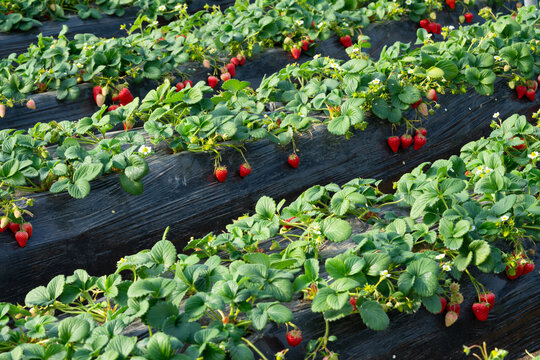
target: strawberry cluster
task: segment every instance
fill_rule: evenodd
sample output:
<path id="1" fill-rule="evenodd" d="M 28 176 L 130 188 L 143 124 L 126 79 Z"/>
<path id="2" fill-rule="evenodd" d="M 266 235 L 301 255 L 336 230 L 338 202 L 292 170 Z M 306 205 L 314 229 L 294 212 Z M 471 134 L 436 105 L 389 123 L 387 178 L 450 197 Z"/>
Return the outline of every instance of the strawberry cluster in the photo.
<path id="1" fill-rule="evenodd" d="M 217 166 L 214 171 L 214 174 L 219 182 L 223 182 L 225 181 L 228 174 L 228 171 L 226 166 Z M 242 164 L 241 165 L 239 169 L 239 176 L 243 178 L 251 173 L 252 169 L 250 165 L 247 162 Z"/>
<path id="2" fill-rule="evenodd" d="M 479 302 L 475 302 L 472 306 L 473 313 L 479 321 L 486 321 L 488 317 L 489 311 L 493 308 L 495 300 L 495 296 L 493 292 L 488 292 L 479 295 Z"/>
<path id="3" fill-rule="evenodd" d="M 525 96 L 532 102 L 535 100 L 536 92 L 538 89 L 538 82 L 540 82 L 540 74 L 537 79 L 538 80 L 527 80 L 525 84 L 526 85 L 521 84 L 516 86 L 515 89 L 519 100 Z"/>
<path id="4" fill-rule="evenodd" d="M 122 88 L 119 93 L 112 94 L 111 98 L 113 103 L 108 108 L 108 112 L 113 111 L 132 102 L 134 99 L 134 97 L 128 88 Z M 104 105 L 108 94 L 108 87 L 102 87 L 98 85 L 93 87 L 93 96 L 97 106 L 100 107 Z M 124 122 L 124 129 L 127 130 L 131 129 L 133 125 L 132 123 Z M 118 104 L 114 104 L 115 103 L 120 103 Z"/>
<path id="5" fill-rule="evenodd" d="M 533 271 L 535 267 L 534 263 L 526 258 L 524 254 L 516 254 L 512 253 L 506 260 L 506 268 L 505 272 L 508 279 L 514 280 Z"/>
<path id="6" fill-rule="evenodd" d="M 440 23 L 432 22 L 428 19 L 424 19 L 420 20 L 420 27 L 424 28 L 428 33 L 441 34 L 442 27 Z"/>
<path id="7" fill-rule="evenodd" d="M 308 50 L 311 43 L 313 43 L 313 39 L 312 41 L 309 37 L 307 37 L 303 40 L 302 40 L 296 44 L 293 45 L 291 49 L 291 54 L 296 61 L 300 56 L 303 50 L 304 52 Z"/>
<path id="8" fill-rule="evenodd" d="M 31 223 L 27 222 L 21 224 L 9 221 L 8 217 L 3 217 L 0 221 L 0 232 L 4 232 L 9 228 L 14 235 L 15 233 L 15 238 L 20 247 L 25 247 L 28 240 L 32 235 L 32 231 L 33 229 Z"/>
<path id="9" fill-rule="evenodd" d="M 414 150 L 418 150 L 423 147 L 426 143 L 426 139 L 427 131 L 425 128 L 418 128 L 414 137 L 414 141 L 412 136 L 408 134 L 404 134 L 400 137 L 396 136 L 389 137 L 387 140 L 388 144 L 392 151 L 396 153 L 400 147 L 404 150 L 413 145 Z"/>

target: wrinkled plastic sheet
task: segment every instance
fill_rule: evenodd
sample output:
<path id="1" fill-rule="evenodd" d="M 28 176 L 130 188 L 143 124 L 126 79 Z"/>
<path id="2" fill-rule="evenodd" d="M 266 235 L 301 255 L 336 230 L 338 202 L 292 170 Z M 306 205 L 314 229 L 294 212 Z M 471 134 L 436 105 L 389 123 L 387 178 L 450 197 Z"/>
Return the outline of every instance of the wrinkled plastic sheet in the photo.
<path id="1" fill-rule="evenodd" d="M 500 79 L 496 84 L 494 96 L 486 97 L 472 92 L 461 95 L 439 95 L 440 108 L 424 125 L 427 129 L 427 144 L 417 152 L 411 148 L 393 154 L 385 141 L 392 133 L 390 123 L 367 118 L 369 125 L 365 131 L 356 131 L 350 140 L 330 134 L 325 127 L 318 127 L 295 140 L 300 160 L 299 169 L 291 169 L 286 160 L 292 150 L 290 145 L 284 148 L 267 140 L 247 144 L 246 156 L 253 169 L 252 173 L 244 179 L 239 178 L 238 169 L 243 160 L 239 153 L 233 150 L 222 151 L 222 161 L 230 171 L 225 183 L 219 183 L 213 175 L 214 163 L 212 156 L 206 153 L 183 153 L 152 156 L 148 158 L 150 173 L 143 179 L 144 193 L 138 196 L 129 195 L 121 187 L 117 175 L 104 176 L 91 182 L 92 190 L 87 198 L 80 200 L 73 199 L 67 192 L 58 194 L 44 193 L 32 195 L 35 204 L 30 210 L 36 215 L 32 220 L 34 231 L 25 248 L 20 248 L 9 231 L 0 234 L 0 301 L 21 301 L 30 289 L 46 283 L 57 274 L 69 274 L 77 268 L 83 268 L 96 276 L 114 271 L 116 263 L 121 257 L 150 247 L 159 239 L 167 226 L 171 227 L 168 238 L 181 250 L 190 238 L 221 229 L 235 218 L 254 208 L 258 199 L 265 194 L 276 199 L 286 198 L 290 200 L 310 186 L 334 182 L 341 184 L 358 177 L 388 180 L 406 172 L 423 162 L 444 158 L 457 153 L 464 144 L 489 134 L 493 112 L 499 112 L 502 120 L 514 113 L 530 115 L 538 109 L 538 103 L 518 101 Z"/>

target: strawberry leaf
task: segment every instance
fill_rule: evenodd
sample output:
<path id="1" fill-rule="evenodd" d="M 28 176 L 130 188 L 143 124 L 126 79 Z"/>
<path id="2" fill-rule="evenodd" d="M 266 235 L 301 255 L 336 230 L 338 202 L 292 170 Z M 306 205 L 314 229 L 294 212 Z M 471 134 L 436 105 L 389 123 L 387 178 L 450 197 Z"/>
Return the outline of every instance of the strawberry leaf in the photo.
<path id="1" fill-rule="evenodd" d="M 371 329 L 376 331 L 380 331 L 386 329 L 389 324 L 389 319 L 387 315 L 380 304 L 374 301 L 365 301 L 359 308 L 359 312 L 362 319 L 366 326 Z"/>

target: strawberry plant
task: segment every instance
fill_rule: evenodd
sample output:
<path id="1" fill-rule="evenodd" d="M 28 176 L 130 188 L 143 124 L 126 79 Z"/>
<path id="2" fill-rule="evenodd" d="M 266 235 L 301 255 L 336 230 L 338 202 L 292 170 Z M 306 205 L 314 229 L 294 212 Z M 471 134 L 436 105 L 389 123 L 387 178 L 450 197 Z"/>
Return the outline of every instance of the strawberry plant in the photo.
<path id="1" fill-rule="evenodd" d="M 529 241 L 538 241 L 540 231 L 538 173 L 534 159 L 524 156 L 511 147 L 513 135 L 526 137 L 531 149 L 540 149 L 540 132 L 521 116 L 515 115 L 495 124 L 491 136 L 466 145 L 460 155 L 420 166 L 398 180 L 396 195 L 381 193 L 376 180 L 354 179 L 342 186 L 335 184 L 311 187 L 287 206 L 268 197 L 259 198 L 254 215 L 242 217 L 227 227 L 227 231 L 192 240 L 186 248 L 191 254 L 179 253 L 165 235 L 152 248 L 120 259 L 115 273 L 95 278 L 79 268 L 70 276 L 59 275 L 26 295 L 25 306 L 0 303 L 2 334 L 0 346 L 5 356 L 31 357 L 37 353 L 46 352 L 65 359 L 109 356 L 192 359 L 230 356 L 243 359 L 268 358 L 253 342 L 254 336 L 269 324 L 283 324 L 283 337 L 293 347 L 304 341 L 288 305 L 298 293 L 311 303 L 311 311 L 324 314 L 325 332 L 319 339 L 307 339 L 305 358 L 336 356 L 331 347 L 330 325 L 335 320 L 348 317 L 378 331 L 389 327 L 389 311 L 413 313 L 423 305 L 435 315 L 447 307 L 447 323 L 457 321 L 463 300 L 457 280 L 466 273 L 476 287 L 483 288 L 468 270 L 473 267 L 487 273 L 503 272 L 505 251 L 521 252 Z M 369 218 L 370 230 L 353 235 L 351 220 L 364 218 L 369 212 L 379 214 Z M 128 335 L 124 330 L 136 321 L 148 327 L 149 337 L 141 339 Z M 321 247 L 327 242 L 349 244 L 329 257 L 321 257 Z M 500 213 L 509 214 L 515 230 L 509 233 L 500 223 Z M 478 167 L 478 161 L 494 170 L 467 177 L 466 172 Z M 493 297 L 485 291 L 478 292 L 485 304 L 492 306 Z M 396 204 L 404 205 L 408 214 L 392 212 Z M 283 359 L 287 350 L 283 349 L 275 357 Z M 448 306 L 440 298 L 449 298 Z"/>

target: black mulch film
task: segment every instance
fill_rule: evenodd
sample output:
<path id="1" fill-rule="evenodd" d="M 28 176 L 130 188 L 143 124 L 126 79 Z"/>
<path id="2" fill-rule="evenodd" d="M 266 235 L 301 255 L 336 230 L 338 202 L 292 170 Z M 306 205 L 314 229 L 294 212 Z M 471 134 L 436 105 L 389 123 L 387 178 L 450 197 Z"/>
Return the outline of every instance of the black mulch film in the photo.
<path id="1" fill-rule="evenodd" d="M 73 200 L 67 192 L 59 194 L 44 193 L 34 195 L 33 220 L 34 234 L 24 249 L 19 248 L 11 233 L 7 232 L 0 234 L 0 285 L 0 301 L 21 301 L 28 290 L 45 283 L 58 274 L 69 274 L 77 268 L 86 269 L 90 274 L 101 275 L 114 271 L 116 263 L 121 257 L 150 247 L 159 239 L 167 226 L 172 226 L 168 237 L 180 249 L 184 247 L 191 236 L 199 236 L 223 227 L 233 219 L 253 209 L 259 197 L 265 195 L 278 199 L 285 198 L 290 200 L 312 185 L 334 182 L 342 184 L 356 177 L 390 180 L 412 169 L 420 163 L 446 157 L 456 153 L 465 143 L 489 134 L 493 112 L 499 112 L 502 119 L 516 113 L 531 115 L 537 108 L 537 104 L 520 101 L 499 81 L 495 86 L 495 95 L 488 97 L 474 93 L 440 96 L 440 106 L 427 125 L 427 144 L 416 152 L 412 148 L 393 154 L 385 141 L 391 134 L 391 125 L 371 117 L 366 132 L 357 131 L 349 140 L 328 133 L 325 127 L 320 127 L 296 140 L 300 162 L 298 169 L 291 169 L 285 160 L 292 151 L 290 146 L 285 148 L 265 140 L 247 144 L 246 156 L 254 171 L 243 180 L 236 172 L 243 161 L 239 153 L 233 150 L 222 152 L 222 162 L 229 168 L 229 175 L 224 183 L 218 183 L 213 174 L 214 165 L 212 155 L 204 153 L 186 153 L 157 155 L 149 158 L 150 173 L 144 179 L 144 193 L 138 196 L 129 195 L 121 187 L 117 175 L 106 176 L 91 182 L 92 190 L 87 199 Z"/>

